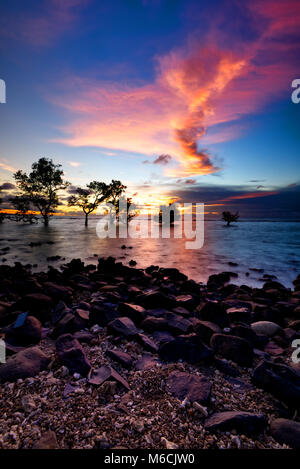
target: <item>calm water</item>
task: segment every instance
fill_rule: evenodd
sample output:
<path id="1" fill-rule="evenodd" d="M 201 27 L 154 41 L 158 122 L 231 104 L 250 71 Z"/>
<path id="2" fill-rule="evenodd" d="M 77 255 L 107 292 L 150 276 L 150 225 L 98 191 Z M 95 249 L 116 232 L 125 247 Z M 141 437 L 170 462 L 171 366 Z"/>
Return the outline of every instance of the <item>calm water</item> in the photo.
<path id="1" fill-rule="evenodd" d="M 197 250 L 185 250 L 185 239 L 98 239 L 95 228 L 98 219 L 91 217 L 89 227 L 85 228 L 82 218 L 51 218 L 49 227 L 45 228 L 41 223 L 33 226 L 8 222 L 0 226 L 0 261 L 5 257 L 7 263 L 12 264 L 17 261 L 24 263 L 38 264 L 38 270 L 44 269 L 50 264 L 54 266 L 66 262 L 75 257 L 80 258 L 88 263 L 97 263 L 97 258 L 93 255 L 104 256 L 112 255 L 126 264 L 133 258 L 137 263 L 137 267 L 146 267 L 152 264 L 163 266 L 176 267 L 195 280 L 206 282 L 209 275 L 228 270 L 238 272 L 238 278 L 233 281 L 237 284 L 245 283 L 255 286 L 263 285 L 261 279 L 263 274 L 248 270 L 252 268 L 264 269 L 264 273 L 276 275 L 279 280 L 287 286 L 292 286 L 292 281 L 300 271 L 300 222 L 266 221 L 243 221 L 227 229 L 222 221 L 205 221 L 205 237 L 203 249 Z M 56 262 L 48 262 L 47 257 L 58 255 L 66 259 Z M 43 242 L 42 246 L 30 247 L 29 242 Z M 238 263 L 237 267 L 228 266 L 229 261 Z M 123 244 L 133 249 L 120 249 Z M 249 277 L 245 276 L 246 272 L 250 273 Z M 7 251 L 3 251 L 7 247 L 11 248 Z M 50 241 L 55 244 L 45 244 Z"/>

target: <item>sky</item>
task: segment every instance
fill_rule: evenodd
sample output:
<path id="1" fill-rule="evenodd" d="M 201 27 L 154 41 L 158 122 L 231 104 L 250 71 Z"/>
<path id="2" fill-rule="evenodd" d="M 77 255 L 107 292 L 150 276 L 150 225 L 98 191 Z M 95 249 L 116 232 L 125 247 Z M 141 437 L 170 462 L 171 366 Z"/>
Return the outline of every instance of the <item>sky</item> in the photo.
<path id="1" fill-rule="evenodd" d="M 0 104 L 0 185 L 5 203 L 14 191 L 12 174 L 18 169 L 29 171 L 32 163 L 43 155 L 62 165 L 71 187 L 82 186 L 93 180 L 119 179 L 128 186 L 128 192 L 138 204 L 166 203 L 172 201 L 205 203 L 207 216 L 217 216 L 224 210 L 240 211 L 241 217 L 277 217 L 300 218 L 299 198 L 300 192 L 300 106 L 291 101 L 292 81 L 300 76 L 300 2 L 296 0 L 210 0 L 63 0 L 11 0 L 0 5 L 0 78 L 6 82 L 6 104 Z M 61 205 L 58 210 L 66 212 L 67 208 Z"/>

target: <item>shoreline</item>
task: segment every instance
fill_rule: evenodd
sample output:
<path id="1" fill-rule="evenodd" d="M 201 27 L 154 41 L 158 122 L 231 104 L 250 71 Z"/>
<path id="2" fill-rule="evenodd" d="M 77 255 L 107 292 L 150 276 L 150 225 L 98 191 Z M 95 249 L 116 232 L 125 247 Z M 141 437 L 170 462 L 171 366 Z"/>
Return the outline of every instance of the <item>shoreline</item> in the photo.
<path id="1" fill-rule="evenodd" d="M 7 343 L 7 363 L 0 365 L 1 395 L 0 448 L 28 448 L 37 447 L 125 449 L 194 448 L 272 448 L 299 447 L 299 418 L 295 412 L 300 406 L 300 366 L 292 362 L 292 341 L 300 338 L 300 275 L 294 282 L 295 290 L 288 289 L 270 278 L 261 288 L 232 285 L 230 271 L 210 276 L 206 285 L 197 283 L 189 279 L 177 269 L 151 266 L 143 270 L 117 262 L 114 258 L 99 258 L 98 265 L 85 265 L 78 259 L 74 259 L 60 270 L 52 267 L 46 272 L 32 272 L 20 264 L 13 267 L 1 265 L 0 333 Z"/>

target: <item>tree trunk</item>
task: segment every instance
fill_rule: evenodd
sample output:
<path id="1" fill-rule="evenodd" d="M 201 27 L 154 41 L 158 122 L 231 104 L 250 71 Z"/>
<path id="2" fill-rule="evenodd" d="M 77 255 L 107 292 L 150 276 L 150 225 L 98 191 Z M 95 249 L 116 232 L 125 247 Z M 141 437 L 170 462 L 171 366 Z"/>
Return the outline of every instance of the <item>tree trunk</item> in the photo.
<path id="1" fill-rule="evenodd" d="M 229 228 L 230 225 L 230 221 L 227 221 L 227 225 Z"/>
<path id="2" fill-rule="evenodd" d="M 85 217 L 85 225 L 87 228 L 88 224 L 88 215 L 86 212 Z"/>
<path id="3" fill-rule="evenodd" d="M 45 215 L 43 216 L 44 220 L 44 224 L 47 228 L 49 224 L 49 219 L 48 215 Z"/>

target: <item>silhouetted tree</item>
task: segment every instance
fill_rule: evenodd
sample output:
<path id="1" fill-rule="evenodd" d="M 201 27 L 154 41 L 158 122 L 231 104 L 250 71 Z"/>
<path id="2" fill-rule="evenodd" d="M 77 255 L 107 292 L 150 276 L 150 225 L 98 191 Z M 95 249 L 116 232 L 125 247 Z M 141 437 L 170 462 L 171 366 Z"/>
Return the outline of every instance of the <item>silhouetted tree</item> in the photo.
<path id="1" fill-rule="evenodd" d="M 21 221 L 32 224 L 37 223 L 38 219 L 34 214 L 30 213 L 30 200 L 25 196 L 16 196 L 10 199 L 10 201 L 16 211 L 16 213 L 15 214 L 10 216 L 10 219 L 18 222 Z"/>
<path id="2" fill-rule="evenodd" d="M 19 195 L 27 198 L 30 202 L 40 213 L 43 219 L 45 226 L 48 226 L 49 218 L 59 203 L 57 192 L 68 187 L 69 183 L 63 180 L 64 173 L 60 166 L 53 163 L 52 159 L 40 158 L 38 161 L 32 164 L 32 172 L 28 175 L 20 170 L 15 173 L 14 176 L 19 191 Z"/>
<path id="3" fill-rule="evenodd" d="M 70 197 L 68 203 L 69 206 L 76 206 L 81 207 L 85 215 L 85 226 L 88 226 L 88 218 L 89 214 L 96 210 L 99 205 L 106 200 L 109 195 L 109 186 L 103 182 L 94 181 L 86 185 L 87 189 L 79 188 L 76 189 L 76 194 Z"/>
<path id="4" fill-rule="evenodd" d="M 120 198 L 115 205 L 117 222 L 118 221 L 119 221 L 122 216 L 122 211 L 120 211 L 120 202 L 123 198 L 124 203 L 124 207 L 126 203 L 127 223 L 129 223 L 135 216 L 139 215 L 137 210 L 135 210 L 135 205 L 132 201 L 132 198 L 129 198 L 125 199 L 125 196 L 121 196 Z"/>
<path id="5" fill-rule="evenodd" d="M 128 187 L 124 185 L 118 180 L 112 180 L 108 187 L 108 195 L 107 202 L 111 203 L 112 204 L 116 207 L 122 194 L 124 193 L 127 188 Z"/>
<path id="6" fill-rule="evenodd" d="M 229 211 L 225 211 L 222 213 L 222 217 L 225 222 L 227 222 L 227 226 L 230 226 L 230 223 L 233 222 L 237 222 L 239 217 L 239 213 L 237 212 L 234 214 Z"/>

